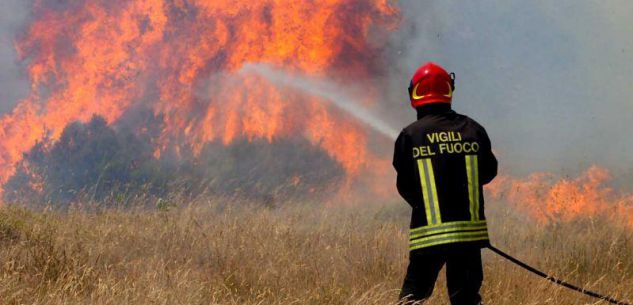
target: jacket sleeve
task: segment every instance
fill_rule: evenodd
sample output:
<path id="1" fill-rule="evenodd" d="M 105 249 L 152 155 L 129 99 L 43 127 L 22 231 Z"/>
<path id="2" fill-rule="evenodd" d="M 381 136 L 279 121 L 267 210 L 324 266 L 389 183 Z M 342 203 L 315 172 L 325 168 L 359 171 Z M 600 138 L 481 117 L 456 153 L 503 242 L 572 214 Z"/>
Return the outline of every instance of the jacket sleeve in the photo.
<path id="1" fill-rule="evenodd" d="M 397 188 L 399 193 L 407 202 L 407 203 L 413 207 L 417 204 L 416 199 L 416 192 L 420 191 L 415 187 L 416 183 L 414 166 L 414 162 L 412 154 L 412 149 L 410 141 L 406 133 L 402 131 L 395 142 L 393 164 L 397 174 Z"/>
<path id="2" fill-rule="evenodd" d="M 498 169 L 498 162 L 492 151 L 491 144 L 490 140 L 485 130 L 484 131 L 482 127 L 482 143 L 480 176 L 481 184 L 484 185 L 489 183 L 496 177 Z"/>

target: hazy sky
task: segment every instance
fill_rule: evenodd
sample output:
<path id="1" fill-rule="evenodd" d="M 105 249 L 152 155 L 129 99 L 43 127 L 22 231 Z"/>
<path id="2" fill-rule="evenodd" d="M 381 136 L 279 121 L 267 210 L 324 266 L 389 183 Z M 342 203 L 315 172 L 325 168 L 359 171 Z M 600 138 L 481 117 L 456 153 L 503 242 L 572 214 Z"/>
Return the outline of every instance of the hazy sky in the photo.
<path id="1" fill-rule="evenodd" d="M 597 163 L 617 168 L 633 168 L 633 139 L 631 135 L 633 114 L 633 1 L 625 0 L 598 1 L 580 0 L 536 1 L 504 0 L 469 1 L 412 1 L 399 1 L 403 7 L 404 21 L 393 42 L 398 68 L 390 78 L 394 87 L 400 86 L 398 93 L 388 99 L 390 103 L 406 102 L 408 79 L 420 63 L 429 60 L 438 61 L 448 69 L 457 73 L 457 88 L 454 99 L 454 109 L 471 116 L 486 126 L 507 171 L 521 173 L 535 170 L 572 171 Z"/>
<path id="2" fill-rule="evenodd" d="M 633 168 L 633 141 L 631 137 L 633 114 L 633 0 L 587 0 L 528 1 L 518 0 L 444 1 L 410 1 L 400 1 L 404 19 L 399 30 L 391 36 L 390 65 L 394 67 L 388 78 L 389 87 L 383 107 L 386 119 L 396 125 L 406 125 L 413 117 L 406 94 L 409 78 L 420 63 L 430 60 L 436 61 L 458 74 L 454 101 L 455 109 L 471 116 L 487 127 L 506 172 L 524 173 L 535 170 L 563 171 L 581 169 L 592 163 L 604 164 L 614 168 Z M 29 0 L 0 0 L 0 113 L 7 111 L 29 91 L 22 64 L 17 62 L 11 41 L 28 17 Z"/>
<path id="3" fill-rule="evenodd" d="M 16 33 L 27 18 L 28 10 L 28 1 L 20 0 L 0 0 L 0 113 L 7 111 L 22 97 L 28 93 L 28 83 L 22 70 L 16 59 L 16 55 L 13 45 L 13 41 Z"/>

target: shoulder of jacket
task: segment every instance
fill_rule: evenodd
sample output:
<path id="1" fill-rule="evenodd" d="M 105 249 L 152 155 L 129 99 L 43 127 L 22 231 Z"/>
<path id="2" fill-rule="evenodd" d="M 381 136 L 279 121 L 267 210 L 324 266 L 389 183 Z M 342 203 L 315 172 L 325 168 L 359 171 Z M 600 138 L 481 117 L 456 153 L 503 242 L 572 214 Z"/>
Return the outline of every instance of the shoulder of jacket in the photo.
<path id="1" fill-rule="evenodd" d="M 404 132 L 409 135 L 414 134 L 416 134 L 427 129 L 428 128 L 430 128 L 433 123 L 434 122 L 428 119 L 423 118 L 415 121 L 410 124 L 403 129 L 403 133 Z"/>
<path id="2" fill-rule="evenodd" d="M 466 115 L 461 114 L 457 114 L 460 116 L 464 118 L 464 120 L 468 121 L 469 123 L 470 124 L 476 127 L 476 128 L 481 130 L 485 132 L 485 128 L 478 122 L 472 118 Z"/>
<path id="3" fill-rule="evenodd" d="M 417 120 L 404 127 L 401 132 L 401 134 L 408 135 L 412 134 L 414 130 L 418 129 L 420 125 L 420 121 L 418 120 Z"/>

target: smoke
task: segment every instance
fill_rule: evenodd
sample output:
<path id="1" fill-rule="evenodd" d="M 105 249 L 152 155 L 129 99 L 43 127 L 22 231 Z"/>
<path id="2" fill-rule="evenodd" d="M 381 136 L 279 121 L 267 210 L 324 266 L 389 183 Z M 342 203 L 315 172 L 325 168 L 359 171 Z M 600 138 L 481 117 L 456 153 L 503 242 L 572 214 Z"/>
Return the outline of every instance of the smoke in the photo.
<path id="1" fill-rule="evenodd" d="M 633 117 L 632 85 L 633 57 L 633 23 L 629 22 L 633 11 L 633 2 L 622 0 L 603 1 L 577 0 L 550 1 L 488 0 L 471 2 L 429 1 L 400 1 L 404 20 L 397 33 L 391 37 L 390 56 L 394 68 L 385 80 L 391 85 L 386 98 L 399 113 L 403 125 L 412 120 L 414 113 L 408 112 L 406 90 L 409 78 L 420 64 L 426 61 L 436 61 L 457 74 L 457 87 L 454 98 L 454 106 L 457 111 L 471 116 L 486 126 L 506 173 L 523 174 L 534 171 L 550 171 L 574 174 L 592 164 L 597 163 L 616 169 L 630 166 L 633 161 L 633 144 L 628 123 Z"/>
<path id="2" fill-rule="evenodd" d="M 28 81 L 23 75 L 22 68 L 17 59 L 17 55 L 14 49 L 13 41 L 15 36 L 27 18 L 29 1 L 17 0 L 4 0 L 0 2 L 0 114 L 9 110 L 22 98 L 28 94 Z"/>

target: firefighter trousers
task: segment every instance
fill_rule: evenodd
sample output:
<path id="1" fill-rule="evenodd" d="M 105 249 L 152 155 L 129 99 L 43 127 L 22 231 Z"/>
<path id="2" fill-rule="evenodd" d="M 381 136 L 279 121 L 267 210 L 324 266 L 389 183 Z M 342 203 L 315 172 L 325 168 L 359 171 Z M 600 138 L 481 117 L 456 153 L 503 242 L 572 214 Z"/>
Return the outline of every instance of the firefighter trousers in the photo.
<path id="1" fill-rule="evenodd" d="M 481 248 L 472 248 L 448 249 L 438 253 L 431 253 L 417 254 L 413 251 L 410 256 L 410 260 L 400 297 L 401 300 L 406 298 L 408 302 L 415 302 L 422 301 L 429 298 L 432 294 L 438 274 L 442 267 L 446 264 L 446 275 L 449 298 L 452 305 L 476 305 L 481 304 L 481 297 L 479 293 L 483 280 L 483 273 L 481 257 Z"/>

